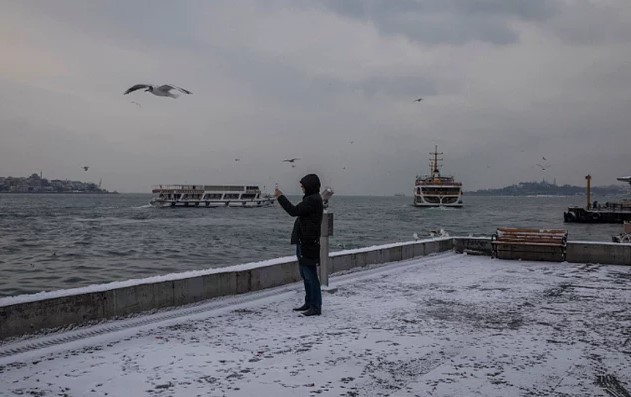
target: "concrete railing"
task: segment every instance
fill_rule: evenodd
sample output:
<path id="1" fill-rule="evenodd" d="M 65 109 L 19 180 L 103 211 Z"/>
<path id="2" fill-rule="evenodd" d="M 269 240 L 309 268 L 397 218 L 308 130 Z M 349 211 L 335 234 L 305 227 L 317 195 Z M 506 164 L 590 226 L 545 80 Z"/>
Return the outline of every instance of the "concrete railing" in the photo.
<path id="1" fill-rule="evenodd" d="M 566 249 L 566 261 L 572 263 L 591 263 L 602 264 L 625 265 L 631 265 L 631 244 L 595 242 L 568 241 Z"/>
<path id="2" fill-rule="evenodd" d="M 44 293 L 41 298 L 14 304 L 0 304 L 0 339 L 34 333 L 44 329 L 62 327 L 126 316 L 157 309 L 184 305 L 216 297 L 250 292 L 292 283 L 300 280 L 296 260 L 258 266 L 254 264 L 245 270 L 215 269 L 211 272 L 192 277 L 172 278 L 167 281 L 151 282 L 136 280 L 138 284 L 108 289 L 106 284 L 102 290 L 88 293 L 78 288 L 76 293 L 55 297 L 46 297 L 54 293 Z M 329 272 L 333 273 L 369 265 L 399 261 L 451 250 L 472 254 L 491 255 L 491 239 L 486 237 L 446 238 L 435 239 L 371 247 L 344 252 L 331 253 Z M 581 242 L 568 241 L 566 262 L 631 265 L 631 244 Z"/>
<path id="3" fill-rule="evenodd" d="M 296 260 L 257 267 L 253 266 L 245 270 L 215 269 L 207 274 L 192 277 L 172 278 L 167 281 L 151 282 L 140 280 L 134 285 L 91 292 L 84 291 L 80 288 L 74 293 L 62 296 L 50 297 L 55 292 L 42 294 L 41 299 L 29 300 L 22 303 L 4 305 L 0 302 L 0 339 L 34 333 L 44 329 L 63 327 L 126 316 L 137 313 L 163 308 L 180 306 L 220 296 L 239 294 L 278 286 L 299 281 L 300 277 Z M 453 249 L 453 239 L 449 238 L 427 240 L 386 245 L 330 254 L 330 269 L 331 273 L 369 265 L 399 261 Z"/>

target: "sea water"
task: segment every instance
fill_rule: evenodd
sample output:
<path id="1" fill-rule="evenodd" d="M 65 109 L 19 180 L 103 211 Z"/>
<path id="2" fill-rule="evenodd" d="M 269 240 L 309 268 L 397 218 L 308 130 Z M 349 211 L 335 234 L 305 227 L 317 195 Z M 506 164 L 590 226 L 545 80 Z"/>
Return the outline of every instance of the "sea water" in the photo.
<path id="1" fill-rule="evenodd" d="M 289 241 L 294 220 L 277 205 L 261 208 L 154 208 L 148 205 L 151 196 L 146 194 L 91 195 L 75 194 L 0 194 L 0 297 L 83 286 L 192 270 L 220 267 L 293 255 L 294 250 Z M 611 236 L 621 232 L 622 225 L 595 224 L 563 224 L 563 212 L 570 206 L 584 206 L 585 197 L 482 197 L 465 195 L 465 208 L 418 208 L 411 205 L 412 197 L 333 196 L 329 210 L 334 213 L 334 234 L 330 239 L 331 251 L 413 240 L 430 236 L 442 230 L 452 236 L 490 236 L 499 226 L 550 228 L 567 228 L 569 240 L 611 241 Z M 295 205 L 301 197 L 288 197 Z"/>

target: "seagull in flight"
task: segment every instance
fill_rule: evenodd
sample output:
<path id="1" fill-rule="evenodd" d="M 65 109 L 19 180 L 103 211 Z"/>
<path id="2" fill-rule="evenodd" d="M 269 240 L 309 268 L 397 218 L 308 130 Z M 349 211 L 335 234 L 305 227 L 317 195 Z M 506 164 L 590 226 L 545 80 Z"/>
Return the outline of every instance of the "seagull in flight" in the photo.
<path id="1" fill-rule="evenodd" d="M 414 102 L 420 102 L 424 99 L 423 98 L 419 98 L 413 101 Z"/>
<path id="2" fill-rule="evenodd" d="M 136 105 L 140 108 L 142 108 L 142 105 L 139 103 L 135 101 L 134 101 L 129 102 Z"/>
<path id="3" fill-rule="evenodd" d="M 85 170 L 83 171 L 88 171 L 89 167 L 90 166 L 83 166 L 81 167 Z"/>
<path id="4" fill-rule="evenodd" d="M 293 163 L 297 160 L 299 160 L 299 158 L 292 158 L 290 159 L 286 159 L 282 160 L 282 162 L 286 162 Z"/>
<path id="5" fill-rule="evenodd" d="M 539 163 L 535 164 L 542 169 L 540 170 L 544 170 L 545 171 L 546 169 L 551 167 L 551 165 L 543 165 Z"/>
<path id="6" fill-rule="evenodd" d="M 176 90 L 181 92 L 185 94 L 192 94 L 192 92 L 183 88 L 168 84 L 159 86 L 155 85 L 141 84 L 136 84 L 125 91 L 124 95 L 128 94 L 134 91 L 144 89 L 145 92 L 149 92 L 157 96 L 169 97 L 173 98 L 177 98 L 179 95 L 171 92 L 171 90 Z"/>

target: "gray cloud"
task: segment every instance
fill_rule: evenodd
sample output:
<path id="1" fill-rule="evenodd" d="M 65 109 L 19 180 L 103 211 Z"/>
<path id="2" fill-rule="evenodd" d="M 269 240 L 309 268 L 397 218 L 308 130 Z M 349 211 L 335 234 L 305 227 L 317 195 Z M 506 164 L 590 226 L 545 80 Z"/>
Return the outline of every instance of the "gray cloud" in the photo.
<path id="1" fill-rule="evenodd" d="M 445 154 L 445 172 L 455 174 L 470 189 L 501 186 L 519 181 L 557 178 L 560 183 L 582 184 L 585 173 L 591 173 L 597 184 L 614 183 L 615 173 L 628 174 L 631 166 L 625 145 L 631 121 L 629 83 L 631 7 L 626 1 L 537 1 L 309 2 L 244 0 L 208 2 L 8 2 L 0 15 L 0 50 L 4 56 L 0 68 L 0 175 L 26 175 L 41 170 L 50 177 L 84 178 L 80 165 L 90 161 L 90 177 L 103 180 L 108 189 L 148 192 L 151 184 L 183 182 L 208 183 L 250 182 L 270 186 L 276 181 L 298 193 L 296 182 L 305 172 L 317 172 L 341 194 L 376 194 L 409 193 L 414 176 L 427 170 L 427 156 L 436 143 Z M 136 82 L 173 83 L 191 89 L 195 94 L 174 100 L 159 98 L 138 92 L 124 97 L 122 91 Z M 544 155 L 555 165 L 545 173 L 533 166 Z M 294 169 L 279 160 L 290 156 L 302 158 Z M 420 95 L 427 99 L 419 104 L 410 102 Z M 142 110 L 130 103 L 133 99 L 143 104 Z"/>
<path id="2" fill-rule="evenodd" d="M 542 21 L 550 18 L 558 13 L 557 3 L 549 0 L 522 1 L 518 0 L 495 1 L 489 0 L 431 0 L 417 1 L 413 0 L 397 1 L 380 0 L 364 1 L 360 0 L 344 1 L 328 0 L 323 3 L 332 10 L 348 17 L 371 21 L 382 32 L 388 34 L 399 34 L 422 43 L 435 45 L 442 44 L 462 44 L 473 41 L 481 41 L 499 45 L 515 43 L 519 38 L 518 32 L 512 24 L 513 20 L 530 21 Z"/>

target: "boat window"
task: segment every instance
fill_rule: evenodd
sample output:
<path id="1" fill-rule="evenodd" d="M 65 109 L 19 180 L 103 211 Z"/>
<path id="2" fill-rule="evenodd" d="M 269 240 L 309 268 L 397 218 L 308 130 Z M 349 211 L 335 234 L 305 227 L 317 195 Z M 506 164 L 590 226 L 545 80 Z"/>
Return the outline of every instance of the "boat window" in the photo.
<path id="1" fill-rule="evenodd" d="M 241 195 L 241 198 L 244 199 L 254 199 L 256 196 L 256 194 L 253 194 L 245 193 Z"/>
<path id="2" fill-rule="evenodd" d="M 227 193 L 224 195 L 224 199 L 239 199 L 240 194 L 236 193 Z"/>
<path id="3" fill-rule="evenodd" d="M 204 190 L 207 191 L 217 192 L 222 191 L 240 192 L 244 190 L 245 186 L 243 185 L 238 186 L 234 185 L 206 185 L 208 186 L 204 186 Z"/>

